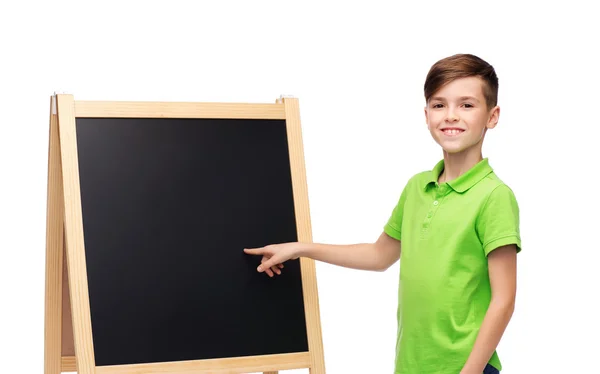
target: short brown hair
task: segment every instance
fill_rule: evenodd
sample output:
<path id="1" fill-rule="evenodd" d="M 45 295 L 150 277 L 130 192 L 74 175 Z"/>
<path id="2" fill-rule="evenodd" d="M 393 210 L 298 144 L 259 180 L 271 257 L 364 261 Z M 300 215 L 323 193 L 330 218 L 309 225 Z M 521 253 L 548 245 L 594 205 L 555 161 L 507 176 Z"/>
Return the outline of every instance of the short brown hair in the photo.
<path id="1" fill-rule="evenodd" d="M 498 89 L 498 79 L 494 68 L 488 63 L 482 59 L 472 54 L 457 54 L 438 61 L 432 66 L 427 75 L 424 86 L 424 91 L 426 102 L 428 103 L 433 94 L 445 85 L 456 79 L 475 76 L 480 78 L 484 81 L 483 92 L 489 110 L 497 105 Z"/>

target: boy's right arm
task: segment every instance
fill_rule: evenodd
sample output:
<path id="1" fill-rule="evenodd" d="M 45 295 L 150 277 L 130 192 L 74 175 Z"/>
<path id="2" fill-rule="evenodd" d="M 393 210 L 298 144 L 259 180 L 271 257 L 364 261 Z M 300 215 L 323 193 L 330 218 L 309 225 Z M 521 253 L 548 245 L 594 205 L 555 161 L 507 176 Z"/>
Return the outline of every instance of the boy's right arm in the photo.
<path id="1" fill-rule="evenodd" d="M 261 248 L 245 249 L 245 253 L 263 256 L 261 264 L 257 270 L 261 272 L 265 272 L 272 277 L 274 273 L 280 274 L 280 269 L 285 261 L 301 257 L 305 257 L 335 265 L 355 269 L 377 271 L 384 271 L 392 265 L 400 258 L 401 248 L 401 242 L 389 236 L 384 231 L 376 242 L 344 245 L 294 242 L 269 245 Z"/>

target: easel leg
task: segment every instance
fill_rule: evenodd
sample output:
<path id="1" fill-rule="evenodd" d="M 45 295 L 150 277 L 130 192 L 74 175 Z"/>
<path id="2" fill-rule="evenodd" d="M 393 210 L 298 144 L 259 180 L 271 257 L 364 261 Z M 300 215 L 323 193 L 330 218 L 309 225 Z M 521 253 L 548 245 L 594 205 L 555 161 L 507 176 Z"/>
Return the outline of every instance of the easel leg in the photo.
<path id="1" fill-rule="evenodd" d="M 302 142 L 302 134 L 298 98 L 283 98 L 286 116 L 286 123 L 290 144 L 290 160 L 292 168 L 294 197 L 295 196 L 298 227 L 298 240 L 304 242 L 312 242 L 312 233 L 307 186 L 304 179 L 306 172 Z M 307 334 L 311 365 L 309 370 L 311 374 L 325 374 L 325 367 L 317 285 L 315 261 L 309 258 L 303 257 L 300 260 L 307 330 Z"/>
<path id="2" fill-rule="evenodd" d="M 62 177 L 60 161 L 60 149 L 58 139 L 58 126 L 54 97 L 51 101 L 49 143 L 47 201 L 46 242 L 46 280 L 45 297 L 44 374 L 60 374 L 62 355 L 61 349 L 62 315 L 63 233 L 63 206 Z"/>
<path id="3" fill-rule="evenodd" d="M 61 167 L 64 217 L 65 243 L 69 283 L 69 294 L 77 373 L 82 374 L 95 374 L 95 364 L 90 311 L 83 232 L 82 212 L 79 181 L 79 166 L 77 154 L 77 143 L 75 105 L 72 95 L 56 95 L 58 128 L 60 149 L 60 163 Z"/>

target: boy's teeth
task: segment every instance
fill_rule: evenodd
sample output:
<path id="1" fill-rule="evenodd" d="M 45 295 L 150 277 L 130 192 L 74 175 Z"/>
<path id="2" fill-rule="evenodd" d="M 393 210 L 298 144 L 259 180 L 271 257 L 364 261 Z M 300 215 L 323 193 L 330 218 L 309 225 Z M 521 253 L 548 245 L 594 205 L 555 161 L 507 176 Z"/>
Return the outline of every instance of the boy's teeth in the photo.
<path id="1" fill-rule="evenodd" d="M 453 134 L 457 134 L 463 131 L 456 129 L 447 129 L 443 131 L 446 132 L 444 133 L 455 135 Z"/>

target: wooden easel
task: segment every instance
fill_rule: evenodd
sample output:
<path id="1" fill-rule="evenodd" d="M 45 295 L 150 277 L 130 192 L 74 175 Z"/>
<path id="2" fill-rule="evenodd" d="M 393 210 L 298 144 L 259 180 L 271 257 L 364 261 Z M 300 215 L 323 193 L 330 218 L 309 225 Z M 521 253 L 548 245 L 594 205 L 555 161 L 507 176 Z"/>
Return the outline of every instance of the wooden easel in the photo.
<path id="1" fill-rule="evenodd" d="M 310 242 L 312 238 L 299 114 L 298 99 L 281 97 L 275 104 L 170 103 L 139 103 L 85 102 L 75 101 L 71 95 L 59 94 L 51 96 L 50 111 L 47 204 L 45 316 L 45 374 L 54 374 L 75 371 L 81 374 L 186 373 L 241 373 L 262 371 L 266 374 L 277 374 L 279 370 L 309 368 L 311 374 L 325 374 L 325 369 L 322 342 L 315 268 L 313 259 L 300 258 L 309 348 L 308 352 L 273 355 L 145 364 L 123 365 L 105 367 L 95 365 L 85 257 L 76 136 L 76 117 L 138 117 L 217 118 L 221 117 L 262 118 L 266 115 L 271 118 L 286 119 L 288 136 L 298 234 L 299 241 Z"/>

